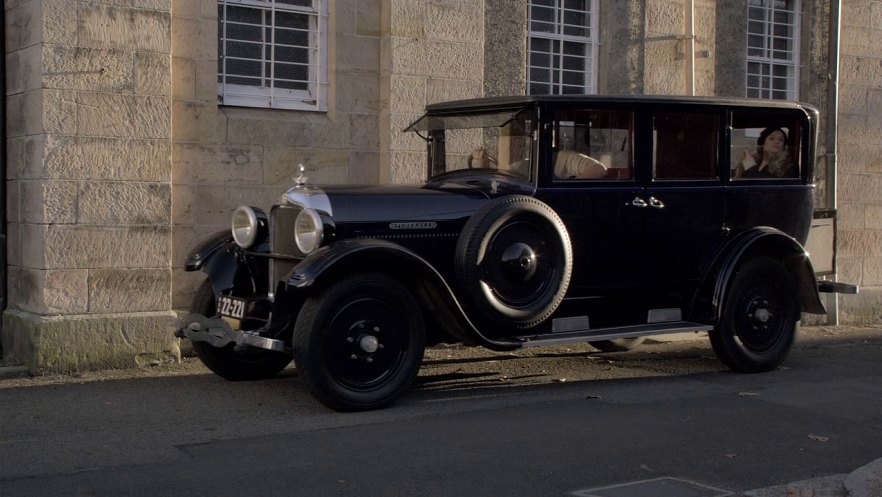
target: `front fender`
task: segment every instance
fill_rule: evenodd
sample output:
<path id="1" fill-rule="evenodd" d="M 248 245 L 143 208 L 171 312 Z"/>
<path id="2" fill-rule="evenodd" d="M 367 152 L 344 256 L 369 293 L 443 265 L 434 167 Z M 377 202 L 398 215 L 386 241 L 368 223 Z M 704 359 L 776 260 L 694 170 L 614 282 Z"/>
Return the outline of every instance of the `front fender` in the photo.
<path id="1" fill-rule="evenodd" d="M 225 230 L 214 233 L 189 253 L 185 262 L 185 271 L 196 271 L 201 270 L 208 260 L 217 252 L 229 246 L 234 241 L 229 230 Z"/>
<path id="2" fill-rule="evenodd" d="M 445 278 L 425 259 L 407 248 L 389 241 L 377 239 L 348 239 L 323 247 L 309 255 L 294 268 L 285 281 L 287 292 L 294 294 L 308 292 L 313 288 L 332 283 L 337 275 L 370 270 L 381 271 L 396 277 L 411 290 L 421 303 L 422 307 L 437 315 L 437 321 L 443 323 L 445 331 L 462 341 L 476 343 L 493 350 L 511 350 L 519 348 L 519 344 L 489 339 L 480 332 L 466 314 Z"/>
<path id="3" fill-rule="evenodd" d="M 225 230 L 217 233 L 208 238 L 190 253 L 185 262 L 185 271 L 196 271 L 200 270 L 206 273 L 214 288 L 216 295 L 226 293 L 235 286 L 238 290 L 237 294 L 244 296 L 267 292 L 266 285 L 266 259 L 261 257 L 243 258 L 229 231 Z M 265 244 L 256 248 L 255 253 L 268 252 Z"/>
<path id="4" fill-rule="evenodd" d="M 826 312 L 819 296 L 815 274 L 808 255 L 803 246 L 791 236 L 771 227 L 760 227 L 740 234 L 728 243 L 717 257 L 706 275 L 700 291 L 710 308 L 706 309 L 717 323 L 721 317 L 724 303 L 732 280 L 743 262 L 757 256 L 768 256 L 781 262 L 793 277 L 797 285 L 799 306 L 803 312 L 822 314 Z"/>

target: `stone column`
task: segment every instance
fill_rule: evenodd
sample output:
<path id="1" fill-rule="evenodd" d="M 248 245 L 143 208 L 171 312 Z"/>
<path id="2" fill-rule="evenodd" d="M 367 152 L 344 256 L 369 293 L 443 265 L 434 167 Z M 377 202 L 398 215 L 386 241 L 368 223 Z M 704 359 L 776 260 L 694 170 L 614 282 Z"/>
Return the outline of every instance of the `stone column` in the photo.
<path id="1" fill-rule="evenodd" d="M 486 0 L 485 22 L 484 91 L 485 96 L 497 96 L 522 95 L 526 93 L 526 85 L 527 35 L 528 31 L 527 20 L 528 0 Z"/>
<path id="2" fill-rule="evenodd" d="M 128 7 L 95 0 L 7 0 L 7 85 L 9 276 L 9 306 L 3 316 L 2 338 L 4 355 L 24 362 L 35 373 L 132 366 L 179 359 L 178 341 L 172 337 L 174 315 L 171 311 L 171 137 L 170 0 L 127 2 Z"/>

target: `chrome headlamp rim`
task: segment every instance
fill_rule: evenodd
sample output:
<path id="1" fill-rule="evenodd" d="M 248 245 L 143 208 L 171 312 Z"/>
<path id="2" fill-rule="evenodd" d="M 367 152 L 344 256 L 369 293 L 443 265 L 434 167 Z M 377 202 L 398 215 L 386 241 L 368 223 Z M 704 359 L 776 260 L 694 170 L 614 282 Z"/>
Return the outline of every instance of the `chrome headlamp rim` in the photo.
<path id="1" fill-rule="evenodd" d="M 314 209 L 307 208 L 300 211 L 295 219 L 294 236 L 294 240 L 297 247 L 304 255 L 311 253 L 321 246 L 324 236 L 324 228 L 321 215 Z"/>
<path id="2" fill-rule="evenodd" d="M 236 244 L 242 248 L 250 248 L 255 242 L 258 235 L 258 223 L 257 214 L 254 209 L 249 206 L 243 205 L 236 208 L 232 216 L 231 225 L 231 233 Z"/>

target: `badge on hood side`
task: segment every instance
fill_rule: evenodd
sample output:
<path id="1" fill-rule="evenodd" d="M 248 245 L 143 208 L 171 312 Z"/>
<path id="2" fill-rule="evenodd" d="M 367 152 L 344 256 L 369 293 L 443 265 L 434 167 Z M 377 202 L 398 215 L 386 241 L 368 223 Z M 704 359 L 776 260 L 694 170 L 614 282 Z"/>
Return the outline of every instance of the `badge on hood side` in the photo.
<path id="1" fill-rule="evenodd" d="M 389 228 L 393 230 L 412 230 L 433 229 L 437 228 L 437 222 L 397 222 L 395 223 L 390 223 Z"/>

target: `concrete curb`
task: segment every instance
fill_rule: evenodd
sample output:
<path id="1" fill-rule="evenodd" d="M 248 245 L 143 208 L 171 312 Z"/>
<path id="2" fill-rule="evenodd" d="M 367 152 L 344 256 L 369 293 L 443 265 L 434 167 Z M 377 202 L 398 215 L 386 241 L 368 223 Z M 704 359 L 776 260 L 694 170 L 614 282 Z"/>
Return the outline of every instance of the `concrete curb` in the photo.
<path id="1" fill-rule="evenodd" d="M 866 465 L 855 470 L 846 477 L 844 484 L 848 497 L 877 497 L 882 496 L 882 457 Z"/>
<path id="2" fill-rule="evenodd" d="M 6 379 L 13 378 L 24 377 L 29 375 L 29 370 L 27 366 L 6 366 L 4 367 L 0 367 L 0 379 Z"/>

